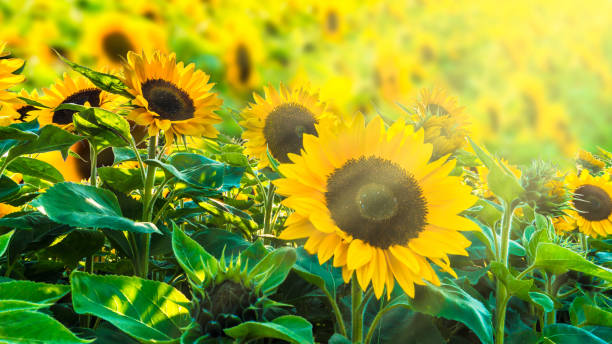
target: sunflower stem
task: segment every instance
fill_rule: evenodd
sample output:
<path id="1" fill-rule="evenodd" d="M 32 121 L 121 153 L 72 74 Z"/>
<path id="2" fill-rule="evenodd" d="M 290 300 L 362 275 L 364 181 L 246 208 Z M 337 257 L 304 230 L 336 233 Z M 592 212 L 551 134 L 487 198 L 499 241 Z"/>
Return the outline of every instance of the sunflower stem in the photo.
<path id="1" fill-rule="evenodd" d="M 399 307 L 404 307 L 401 305 L 397 304 L 395 305 L 389 306 L 382 309 L 377 313 L 369 328 L 364 341 L 363 343 L 365 344 L 369 344 L 371 341 L 378 325 L 378 324 L 382 318 L 383 315 L 389 311 Z"/>
<path id="2" fill-rule="evenodd" d="M 495 344 L 503 344 L 504 340 L 504 334 L 505 322 L 507 303 L 509 299 L 508 291 L 503 283 L 498 278 L 496 285 L 496 327 Z M 500 249 L 498 257 L 499 262 L 503 264 L 508 269 L 508 256 L 512 218 L 515 207 L 513 203 L 508 204 L 504 202 L 504 212 L 502 216 L 501 241 Z"/>
<path id="3" fill-rule="evenodd" d="M 556 291 L 554 290 L 553 281 L 555 275 L 547 273 L 546 276 L 546 280 L 545 291 L 548 295 L 553 297 L 556 296 Z M 555 323 L 556 317 L 556 311 L 553 307 L 553 309 L 551 312 L 547 312 L 546 315 L 545 322 L 546 320 L 546 325 L 550 325 Z"/>
<path id="4" fill-rule="evenodd" d="M 133 137 L 131 135 L 130 137 L 130 141 L 131 147 L 136 156 L 138 163 L 142 181 L 143 185 L 144 185 L 146 181 L 145 168 L 144 164 L 141 157 L 135 141 Z"/>
<path id="5" fill-rule="evenodd" d="M 143 195 L 143 213 L 142 218 L 143 222 L 151 222 L 152 212 L 148 209 L 153 208 L 152 199 L 156 167 L 152 165 L 147 165 L 146 176 Z M 140 265 L 140 277 L 147 278 L 148 274 L 149 261 L 150 243 L 151 236 L 150 233 L 140 234 L 143 242 L 143 250 L 140 254 L 138 265 Z M 155 135 L 150 137 L 148 144 L 148 159 L 154 159 L 156 155 L 157 143 L 157 135 Z"/>
<path id="6" fill-rule="evenodd" d="M 352 318 L 351 317 L 352 325 L 352 343 L 362 343 L 363 332 L 362 313 L 360 312 L 360 308 L 362 301 L 363 294 L 356 277 L 356 274 L 353 274 L 351 281 L 351 296 Z"/>
<path id="7" fill-rule="evenodd" d="M 270 181 L 265 198 L 264 219 L 264 234 L 271 234 L 272 228 L 272 212 L 274 200 L 274 195 L 275 187 L 271 181 Z"/>
<path id="8" fill-rule="evenodd" d="M 345 337 L 347 336 L 346 329 L 346 327 L 343 319 L 342 314 L 336 301 L 335 297 L 331 295 L 327 289 L 323 288 L 323 291 L 327 297 L 330 303 L 336 319 L 336 325 L 340 334 Z"/>

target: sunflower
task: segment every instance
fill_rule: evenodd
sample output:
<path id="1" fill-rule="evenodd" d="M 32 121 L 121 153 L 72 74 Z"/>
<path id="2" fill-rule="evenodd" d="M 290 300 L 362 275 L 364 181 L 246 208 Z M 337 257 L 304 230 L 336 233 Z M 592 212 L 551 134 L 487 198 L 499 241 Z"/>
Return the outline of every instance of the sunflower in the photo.
<path id="1" fill-rule="evenodd" d="M 321 121 L 334 118 L 325 111 L 326 106 L 319 101 L 318 94 L 309 91 L 304 87 L 287 88 L 281 84 L 278 92 L 272 87 L 264 87 L 264 98 L 257 94 L 253 95 L 255 102 L 250 104 L 241 114 L 243 120 L 239 124 L 245 128 L 242 137 L 246 141 L 245 145 L 247 154 L 259 158 L 259 169 L 269 166 L 267 151 L 278 161 L 282 163 L 290 163 L 288 153 L 299 154 L 303 146 L 302 139 L 304 134 L 316 135 L 315 125 Z"/>
<path id="2" fill-rule="evenodd" d="M 6 103 L 13 103 L 17 101 L 16 94 L 8 90 L 12 87 L 24 81 L 25 77 L 22 75 L 12 73 L 17 71 L 24 65 L 24 61 L 20 59 L 7 57 L 9 54 L 3 52 L 6 45 L 4 42 L 0 42 L 0 108 Z"/>
<path id="3" fill-rule="evenodd" d="M 122 63 L 126 58 L 129 51 L 146 51 L 155 50 L 166 51 L 166 40 L 165 33 L 154 24 L 144 19 L 138 20 L 131 16 L 115 13 L 109 13 L 94 18 L 90 18 L 86 27 L 82 46 L 87 48 L 82 55 L 93 55 L 99 66 L 120 67 Z"/>
<path id="4" fill-rule="evenodd" d="M 164 131 L 168 146 L 173 142 L 176 135 L 204 136 L 214 138 L 219 133 L 213 124 L 221 122 L 220 117 L 213 112 L 221 106 L 222 100 L 217 97 L 216 93 L 210 92 L 214 84 L 208 82 L 210 76 L 199 70 L 195 70 L 195 64 L 184 65 L 182 61 L 177 63 L 175 53 L 167 55 L 157 51 L 149 54 L 145 53 L 137 54 L 133 52 L 128 53 L 128 61 L 123 70 L 123 80 L 128 87 L 128 91 L 136 98 L 131 102 L 137 107 L 129 113 L 128 118 L 140 125 L 148 126 L 149 135 L 156 135 L 160 129 Z"/>
<path id="5" fill-rule="evenodd" d="M 568 216 L 558 216 L 560 217 L 556 217 L 552 218 L 553 227 L 558 235 L 561 235 L 574 230 L 577 226 L 576 225 L 576 220 Z"/>
<path id="6" fill-rule="evenodd" d="M 72 103 L 80 105 L 87 105 L 93 107 L 98 107 L 110 110 L 117 108 L 122 103 L 122 97 L 109 93 L 98 88 L 88 79 L 83 76 L 79 75 L 73 78 L 64 72 L 63 78 L 48 88 L 43 90 L 44 94 L 37 100 L 48 108 L 33 110 L 28 113 L 33 117 L 37 117 L 40 125 L 53 124 L 62 127 L 71 128 L 73 121 L 73 115 L 77 112 L 73 110 L 55 110 L 59 105 L 67 103 Z"/>
<path id="7" fill-rule="evenodd" d="M 287 196 L 282 204 L 295 210 L 288 218 L 280 238 L 288 240 L 307 238 L 304 248 L 311 253 L 316 253 L 321 264 L 333 258 L 333 266 L 341 267 L 345 283 L 355 273 L 360 286 L 365 290 L 371 281 L 376 298 L 380 298 L 386 285 L 388 297 L 393 289 L 395 280 L 410 297 L 414 297 L 414 284 L 424 284 L 426 280 L 439 286 L 439 280 L 430 262 L 456 277 L 450 266 L 448 254 L 468 255 L 465 250 L 471 243 L 457 231 L 478 230 L 476 225 L 458 214 L 472 205 L 478 199 L 470 193 L 470 187 L 462 183 L 460 177 L 448 176 L 455 166 L 455 161 L 443 158 L 430 163 L 432 145 L 424 143 L 424 130 L 415 131 L 400 120 L 386 130 L 381 117 L 376 117 L 365 127 L 363 116 L 358 115 L 351 125 L 342 130 L 321 126 L 317 126 L 318 136 L 304 135 L 304 148 L 301 156 L 289 154 L 292 164 L 280 164 L 279 169 L 285 178 L 274 181 L 279 194 Z"/>
<path id="8" fill-rule="evenodd" d="M 581 169 L 585 169 L 589 171 L 594 174 L 596 174 L 600 172 L 604 169 L 606 165 L 604 161 L 598 159 L 594 155 L 587 151 L 580 149 L 578 152 L 576 159 L 577 164 Z"/>
<path id="9" fill-rule="evenodd" d="M 260 83 L 260 79 L 258 68 L 262 61 L 264 56 L 264 49 L 262 46 L 262 39 L 261 30 L 252 24 L 244 17 L 240 22 L 236 19 L 231 20 L 222 27 L 223 31 L 216 31 L 212 33 L 213 40 L 223 48 L 223 60 L 226 71 L 226 80 L 228 84 L 238 91 L 248 91 L 257 87 Z"/>
<path id="10" fill-rule="evenodd" d="M 30 113 L 39 109 L 34 106 L 30 105 L 23 101 L 19 100 L 7 105 L 3 110 L 0 116 L 0 125 L 5 126 L 14 123 L 25 122 L 31 119 Z M 35 89 L 29 94 L 24 88 L 16 95 L 19 97 L 25 98 L 33 100 L 38 101 L 40 97 Z"/>
<path id="11" fill-rule="evenodd" d="M 576 224 L 581 232 L 587 235 L 594 237 L 600 236 L 605 237 L 612 234 L 612 183 L 609 179 L 609 175 L 595 176 L 590 175 L 587 170 L 583 170 L 580 175 L 574 174 L 567 175 L 565 182 L 573 195 L 571 202 L 573 209 L 565 212 L 571 217 L 576 220 Z"/>

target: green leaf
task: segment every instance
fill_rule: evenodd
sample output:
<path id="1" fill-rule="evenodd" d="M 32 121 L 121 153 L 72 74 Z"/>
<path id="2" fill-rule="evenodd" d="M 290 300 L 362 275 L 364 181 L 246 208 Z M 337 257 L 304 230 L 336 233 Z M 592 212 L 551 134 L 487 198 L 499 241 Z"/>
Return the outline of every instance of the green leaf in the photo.
<path id="1" fill-rule="evenodd" d="M 79 261 L 83 258 L 88 257 L 98 252 L 105 242 L 105 235 L 101 232 L 97 230 L 75 230 L 66 235 L 62 240 L 47 248 L 45 252 L 52 255 L 54 257 L 59 257 L 69 268 L 75 268 Z"/>
<path id="2" fill-rule="evenodd" d="M 11 231 L 2 235 L 0 235 L 0 257 L 4 254 L 9 245 L 11 238 L 14 232 L 14 230 Z"/>
<path id="3" fill-rule="evenodd" d="M 537 292 L 529 292 L 528 294 L 532 301 L 543 308 L 546 313 L 550 312 L 554 310 L 554 303 L 552 299 L 547 295 L 543 293 Z"/>
<path id="4" fill-rule="evenodd" d="M 93 70 L 70 61 L 58 54 L 59 58 L 65 63 L 69 65 L 72 69 L 86 77 L 95 85 L 99 88 L 105 91 L 112 93 L 121 95 L 130 98 L 134 98 L 134 96 L 129 93 L 127 87 L 121 80 L 121 79 L 113 75 L 99 72 Z"/>
<path id="5" fill-rule="evenodd" d="M 581 328 L 566 324 L 553 324 L 545 327 L 542 332 L 542 337 L 547 339 L 556 344 L 606 344 L 606 341 Z"/>
<path id="6" fill-rule="evenodd" d="M 602 309 L 593 305 L 584 305 L 583 310 L 585 317 L 585 325 L 596 325 L 601 326 L 612 327 L 612 312 Z"/>
<path id="7" fill-rule="evenodd" d="M 86 185 L 82 185 L 70 182 L 56 184 L 35 200 L 31 204 L 54 221 L 76 227 L 105 228 L 142 233 L 160 233 L 153 223 L 146 222 L 135 222 L 122 216 L 120 207 L 117 198 L 111 191 Z"/>
<path id="8" fill-rule="evenodd" d="M 53 344 L 91 343 L 94 340 L 85 340 L 77 337 L 59 322 L 48 315 L 39 312 L 29 311 L 12 311 L 0 313 L 0 342 L 10 344 L 24 344 L 29 343 L 34 344 L 38 343 Z"/>
<path id="9" fill-rule="evenodd" d="M 14 127 L 8 126 L 6 127 L 0 127 L 0 134 L 1 140 L 6 140 L 29 141 L 34 140 L 39 136 L 32 132 L 27 131 L 23 131 Z"/>
<path id="10" fill-rule="evenodd" d="M 20 185 L 7 176 L 3 174 L 0 178 L 0 202 L 7 200 L 11 198 L 17 194 L 21 189 Z"/>
<path id="11" fill-rule="evenodd" d="M 35 140 L 25 141 L 15 146 L 10 150 L 7 158 L 11 160 L 19 156 L 27 154 L 42 153 L 60 150 L 65 157 L 69 148 L 75 143 L 83 139 L 83 137 L 72 134 L 54 125 L 49 124 L 42 128 L 38 134 L 39 135 Z"/>
<path id="12" fill-rule="evenodd" d="M 174 253 L 180 266 L 182 267 L 186 274 L 192 282 L 199 286 L 206 285 L 213 280 L 218 268 L 218 261 L 201 247 L 197 242 L 188 236 L 177 226 L 173 223 L 172 245 Z"/>
<path id="13" fill-rule="evenodd" d="M 13 133 L 6 136 L 4 135 L 0 136 L 0 156 L 4 156 L 5 153 L 12 147 L 19 143 L 19 140 L 15 139 L 10 139 L 11 135 L 19 136 L 20 139 L 26 137 L 27 135 L 23 135 L 19 133 Z M 26 132 L 31 133 L 37 136 L 37 134 L 39 127 L 38 122 L 39 121 L 35 120 L 30 122 L 14 123 L 8 126 L 21 132 Z M 33 137 L 32 140 L 36 138 Z"/>
<path id="14" fill-rule="evenodd" d="M 400 296 L 396 302 L 400 302 L 405 304 L 412 309 L 416 311 L 437 317 L 441 317 L 463 323 L 477 335 L 481 342 L 488 344 L 493 343 L 492 316 L 488 309 L 478 300 L 473 297 L 458 286 L 451 279 L 445 278 L 439 287 L 430 284 L 422 286 L 416 286 L 415 291 L 415 298 L 411 300 L 405 295 Z"/>
<path id="15" fill-rule="evenodd" d="M 335 297 L 337 287 L 343 284 L 341 272 L 339 268 L 334 267 L 328 262 L 320 266 L 317 256 L 309 254 L 303 247 L 296 248 L 297 260 L 293 268 L 296 273 L 297 274 L 306 281 L 326 291 L 333 297 Z"/>
<path id="16" fill-rule="evenodd" d="M 534 281 L 532 279 L 524 280 L 519 280 L 511 274 L 508 270 L 502 263 L 496 262 L 491 262 L 490 269 L 495 275 L 507 288 L 511 295 L 515 295 L 525 301 L 532 301 L 529 295 L 529 291 L 532 289 Z"/>
<path id="17" fill-rule="evenodd" d="M 190 305 L 189 301 L 182 293 L 165 283 L 133 277 L 117 276 L 99 276 L 77 271 L 71 274 L 72 297 L 74 309 L 78 314 L 90 314 L 100 317 L 140 341 L 152 343 L 177 342 L 182 333 L 181 329 L 189 325 L 190 321 L 189 310 Z"/>
<path id="18" fill-rule="evenodd" d="M 55 183 L 61 182 L 65 181 L 62 175 L 53 165 L 37 159 L 26 157 L 17 157 L 9 163 L 6 170 L 16 173 L 33 176 Z"/>
<path id="19" fill-rule="evenodd" d="M 200 207 L 213 216 L 213 217 L 210 221 L 211 224 L 221 226 L 231 224 L 237 227 L 242 231 L 246 233 L 250 233 L 259 228 L 257 223 L 252 219 L 250 215 L 245 212 L 231 206 L 227 204 L 212 198 L 207 198 L 203 199 L 198 199 L 197 203 Z"/>
<path id="20" fill-rule="evenodd" d="M 296 344 L 301 344 L 314 343 L 314 339 L 312 331 L 312 325 L 305 319 L 299 316 L 287 315 L 276 318 L 271 322 L 245 322 L 237 326 L 223 330 L 227 335 L 233 338 L 238 339 L 242 342 L 246 342 L 262 338 L 274 338 L 279 339 Z"/>
<path id="21" fill-rule="evenodd" d="M 505 168 L 499 162 L 495 160 L 486 152 L 470 139 L 468 139 L 478 157 L 489 170 L 487 178 L 488 186 L 491 191 L 508 205 L 521 196 L 525 191 L 515 176 Z"/>
<path id="22" fill-rule="evenodd" d="M 112 189 L 118 191 L 125 193 L 128 193 L 134 190 L 141 189 L 144 187 L 140 171 L 138 168 L 132 169 L 128 168 L 100 167 L 98 167 L 98 174 L 103 183 Z"/>
<path id="23" fill-rule="evenodd" d="M 268 253 L 248 274 L 248 279 L 255 279 L 260 290 L 265 294 L 269 294 L 284 281 L 294 265 L 296 261 L 297 257 L 294 249 L 290 247 L 282 247 Z"/>
<path id="24" fill-rule="evenodd" d="M 15 281 L 0 283 L 0 312 L 14 311 L 19 310 L 34 310 L 51 306 L 70 291 L 69 285 L 60 285 L 43 283 L 39 283 L 23 280 L 25 281 Z"/>
<path id="25" fill-rule="evenodd" d="M 541 243 L 537 246 L 535 263 L 537 267 L 543 268 L 555 274 L 562 274 L 569 270 L 577 271 L 597 277 L 607 281 L 612 281 L 612 270 L 599 266 L 587 260 L 579 254 L 574 252 L 569 249 L 550 243 Z"/>
<path id="26" fill-rule="evenodd" d="M 131 141 L 130 126 L 128 122 L 124 117 L 109 111 L 99 108 L 84 108 L 85 109 L 73 115 L 73 120 L 76 130 L 83 135 L 87 137 L 88 141 L 92 142 L 98 151 L 107 147 L 120 147 L 129 145 Z"/>

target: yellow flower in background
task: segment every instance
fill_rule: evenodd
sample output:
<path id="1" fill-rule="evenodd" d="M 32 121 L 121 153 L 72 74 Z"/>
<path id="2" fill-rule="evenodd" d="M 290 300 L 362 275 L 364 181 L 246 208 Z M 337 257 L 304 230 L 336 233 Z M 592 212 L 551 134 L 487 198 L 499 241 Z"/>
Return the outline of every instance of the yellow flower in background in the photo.
<path id="1" fill-rule="evenodd" d="M 289 154 L 300 154 L 303 147 L 303 134 L 316 135 L 315 125 L 331 117 L 325 110 L 325 104 L 321 103 L 317 93 L 309 91 L 306 87 L 295 87 L 291 90 L 281 84 L 277 92 L 272 86 L 264 87 L 264 98 L 254 92 L 253 96 L 255 103 L 251 103 L 248 108 L 243 111 L 241 115 L 243 119 L 240 123 L 245 129 L 241 137 L 245 140 L 245 152 L 249 155 L 259 159 L 258 168 L 263 168 L 269 165 L 267 151 L 278 161 L 282 163 L 290 163 Z"/>
<path id="2" fill-rule="evenodd" d="M 128 52 L 133 51 L 137 52 L 157 50 L 166 51 L 166 39 L 164 30 L 143 19 L 139 19 L 118 13 L 111 12 L 98 16 L 87 18 L 85 30 L 80 47 L 84 50 L 82 54 L 86 56 L 93 55 L 97 65 L 114 68 L 121 67 L 122 63 L 126 60 Z"/>
<path id="3" fill-rule="evenodd" d="M 612 234 L 612 182 L 607 174 L 600 176 L 592 176 L 587 170 L 583 170 L 580 175 L 574 174 L 568 175 L 565 180 L 572 195 L 571 203 L 574 209 L 565 212 L 575 220 L 580 231 L 585 234 L 594 237 L 605 237 Z"/>
<path id="4" fill-rule="evenodd" d="M 560 216 L 552 219 L 553 226 L 555 230 L 558 235 L 562 235 L 572 231 L 577 228 L 576 221 L 576 220 L 571 217 L 567 216 Z"/>
<path id="5" fill-rule="evenodd" d="M 16 58 L 10 58 L 8 53 L 4 51 L 7 43 L 0 42 L 0 107 L 3 107 L 8 104 L 18 101 L 14 92 L 9 91 L 9 89 L 24 81 L 25 76 L 13 73 L 19 70 L 24 64 L 23 60 Z M 1 116 L 0 121 L 2 121 Z"/>
<path id="6" fill-rule="evenodd" d="M 19 100 L 5 106 L 2 110 L 2 114 L 0 114 L 0 126 L 7 126 L 13 123 L 16 123 L 29 121 L 32 119 L 31 112 L 38 110 L 35 106 L 30 105 L 20 99 Z M 16 96 L 36 101 L 40 101 L 40 97 L 36 90 L 34 90 L 29 94 L 24 88 Z"/>
<path id="7" fill-rule="evenodd" d="M 580 149 L 577 154 L 576 158 L 576 162 L 580 170 L 581 169 L 585 169 L 589 171 L 594 174 L 601 172 L 606 166 L 605 162 L 597 158 L 592 154 L 586 150 Z"/>
<path id="8" fill-rule="evenodd" d="M 218 131 L 213 125 L 222 121 L 214 111 L 220 107 L 222 101 L 211 89 L 215 85 L 209 82 L 209 75 L 200 70 L 196 70 L 194 63 L 185 66 L 183 62 L 176 62 L 176 57 L 174 53 L 167 55 L 155 50 L 155 52 L 138 54 L 131 51 L 128 55 L 128 61 L 123 70 L 123 80 L 128 87 L 130 93 L 136 98 L 131 102 L 136 106 L 127 117 L 140 125 L 148 126 L 149 135 L 156 135 L 160 130 L 164 131 L 168 147 L 174 140 L 174 135 L 217 137 Z"/>
<path id="9" fill-rule="evenodd" d="M 126 100 L 121 97 L 98 88 L 88 79 L 80 75 L 73 77 L 64 72 L 63 78 L 59 80 L 53 85 L 43 90 L 44 95 L 40 96 L 38 100 L 41 104 L 49 107 L 31 111 L 28 113 L 32 118 L 37 118 L 41 127 L 50 124 L 56 125 L 62 127 L 71 128 L 73 121 L 73 115 L 78 111 L 64 109 L 60 110 L 54 110 L 62 104 L 70 103 L 94 107 L 100 107 L 109 110 L 113 110 Z"/>
<path id="10" fill-rule="evenodd" d="M 357 116 L 350 126 L 340 131 L 322 126 L 317 127 L 319 137 L 304 135 L 303 156 L 289 155 L 293 164 L 281 164 L 279 168 L 285 178 L 274 181 L 279 193 L 288 197 L 282 203 L 295 211 L 286 221 L 286 228 L 278 237 L 288 240 L 307 238 L 305 249 L 312 254 L 316 253 L 321 264 L 333 258 L 333 266 L 342 267 L 345 282 L 355 273 L 360 286 L 365 290 L 371 282 L 377 299 L 381 297 L 385 288 L 389 296 L 396 281 L 409 296 L 414 297 L 414 284 L 423 284 L 427 281 L 439 285 L 439 280 L 430 263 L 436 264 L 443 270 L 456 276 L 450 265 L 448 254 L 468 255 L 465 249 L 471 244 L 459 231 L 479 229 L 476 225 L 458 214 L 472 205 L 477 199 L 470 194 L 470 187 L 462 183 L 461 178 L 448 175 L 456 162 L 438 160 L 430 163 L 432 146 L 423 142 L 424 134 L 422 130 L 417 132 L 399 120 L 386 130 L 381 117 L 375 117 L 366 127 L 363 116 Z"/>

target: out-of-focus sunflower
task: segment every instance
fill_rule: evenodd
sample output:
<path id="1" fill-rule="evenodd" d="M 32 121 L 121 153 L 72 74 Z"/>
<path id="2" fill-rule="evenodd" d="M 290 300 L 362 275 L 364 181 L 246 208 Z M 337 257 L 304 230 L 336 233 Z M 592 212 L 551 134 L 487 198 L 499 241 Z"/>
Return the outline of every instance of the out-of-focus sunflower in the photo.
<path id="1" fill-rule="evenodd" d="M 554 217 L 552 220 L 553 226 L 557 234 L 561 235 L 569 232 L 572 231 L 577 228 L 576 221 L 576 220 L 568 216 L 560 216 L 558 217 Z"/>
<path id="2" fill-rule="evenodd" d="M 333 41 L 341 40 L 348 31 L 348 17 L 351 11 L 350 2 L 336 1 L 327 1 L 323 0 L 315 2 L 315 7 L 316 15 L 320 23 L 324 38 Z"/>
<path id="3" fill-rule="evenodd" d="M 381 117 L 375 117 L 366 127 L 362 116 L 358 115 L 351 125 L 343 130 L 317 126 L 319 136 L 304 135 L 304 150 L 302 156 L 288 155 L 294 164 L 280 164 L 279 169 L 286 178 L 275 181 L 279 193 L 288 197 L 282 203 L 295 210 L 286 221 L 286 228 L 279 237 L 288 240 L 307 238 L 304 248 L 309 252 L 318 254 L 319 262 L 324 263 L 333 257 L 333 266 L 342 267 L 343 279 L 348 282 L 354 272 L 361 287 L 365 290 L 371 281 L 376 297 L 380 298 L 385 287 L 388 295 L 392 292 L 395 279 L 408 295 L 414 298 L 414 284 L 424 284 L 426 280 L 438 285 L 439 281 L 430 261 L 452 275 L 456 276 L 450 265 L 448 254 L 468 255 L 465 249 L 471 244 L 459 231 L 478 230 L 474 223 L 458 215 L 477 200 L 470 193 L 470 187 L 462 183 L 461 178 L 448 175 L 455 165 L 455 161 L 438 160 L 430 163 L 432 146 L 423 142 L 424 134 L 422 130 L 416 132 L 402 121 L 397 121 L 386 130 Z"/>
<path id="4" fill-rule="evenodd" d="M 5 126 L 14 123 L 29 121 L 31 118 L 30 113 L 33 111 L 38 110 L 35 106 L 30 105 L 23 101 L 16 101 L 4 107 L 0 116 L 0 125 Z M 35 89 L 30 94 L 23 88 L 16 96 L 21 97 L 28 99 L 39 101 L 40 97 Z"/>
<path id="5" fill-rule="evenodd" d="M 325 104 L 320 102 L 318 94 L 310 91 L 304 87 L 296 87 L 290 90 L 281 84 L 278 93 L 272 86 L 264 87 L 264 98 L 254 92 L 253 96 L 255 103 L 251 103 L 241 114 L 243 119 L 240 123 L 245 129 L 241 137 L 246 140 L 245 151 L 248 155 L 259 158 L 259 168 L 263 168 L 269 165 L 267 150 L 278 161 L 282 163 L 290 163 L 288 153 L 299 154 L 303 147 L 303 134 L 317 135 L 315 125 L 321 121 L 332 117 L 325 110 Z"/>
<path id="6" fill-rule="evenodd" d="M 597 174 L 601 172 L 606 166 L 605 162 L 598 159 L 592 154 L 586 150 L 580 149 L 576 157 L 576 162 L 580 170 L 581 169 L 585 169 L 589 171 L 593 174 Z"/>
<path id="7" fill-rule="evenodd" d="M 119 67 L 126 57 L 129 51 L 134 51 L 138 52 L 143 51 L 157 50 L 166 51 L 166 40 L 165 33 L 149 21 L 117 13 L 107 13 L 105 14 L 88 19 L 83 38 L 83 46 L 87 50 L 82 52 L 83 55 L 93 55 L 96 61 L 99 66 L 106 66 L 114 68 Z"/>
<path id="8" fill-rule="evenodd" d="M 448 95 L 446 91 L 440 88 L 435 88 L 433 89 L 423 89 L 420 93 L 420 98 L 416 104 L 416 111 L 423 116 L 427 114 L 434 116 L 457 115 L 461 115 L 464 109 L 457 104 L 457 99 Z"/>
<path id="9" fill-rule="evenodd" d="M 13 73 L 20 69 L 24 64 L 23 60 L 16 58 L 8 58 L 9 54 L 4 52 L 4 50 L 6 43 L 0 41 L 0 107 L 4 107 L 5 104 L 13 103 L 19 101 L 16 99 L 17 95 L 13 92 L 9 91 L 10 88 L 24 81 L 25 77 L 22 75 Z"/>
<path id="10" fill-rule="evenodd" d="M 609 175 L 593 176 L 584 169 L 579 175 L 573 174 L 568 175 L 565 180 L 571 193 L 573 194 L 571 202 L 574 210 L 567 210 L 566 213 L 575 220 L 578 227 L 581 232 L 587 235 L 595 237 L 601 236 L 605 237 L 612 234 L 612 183 L 609 179 Z"/>
<path id="11" fill-rule="evenodd" d="M 43 90 L 44 95 L 37 100 L 42 104 L 48 107 L 31 111 L 28 113 L 33 117 L 38 118 L 39 124 L 42 126 L 49 124 L 53 124 L 61 127 L 70 128 L 73 122 L 73 116 L 77 111 L 64 109 L 62 110 L 55 110 L 60 104 L 71 103 L 96 107 L 100 107 L 108 110 L 112 110 L 118 107 L 124 99 L 120 96 L 104 91 L 98 88 L 88 79 L 80 75 L 73 78 L 64 72 L 63 78 L 50 87 Z"/>
<path id="12" fill-rule="evenodd" d="M 133 52 L 128 53 L 128 61 L 123 70 L 123 80 L 128 87 L 128 91 L 135 97 L 132 103 L 136 106 L 127 117 L 140 125 L 147 126 L 149 135 L 156 135 L 161 129 L 165 133 L 167 145 L 172 144 L 175 135 L 204 136 L 214 138 L 219 133 L 213 124 L 221 122 L 220 117 L 213 112 L 220 107 L 222 100 L 211 90 L 214 84 L 208 82 L 210 76 L 200 70 L 195 70 L 195 64 L 184 65 L 182 61 L 177 63 L 175 53 L 168 55 L 156 51 L 151 53 L 137 54 Z"/>

